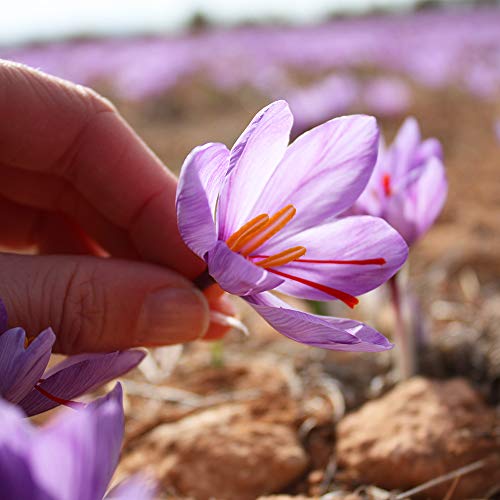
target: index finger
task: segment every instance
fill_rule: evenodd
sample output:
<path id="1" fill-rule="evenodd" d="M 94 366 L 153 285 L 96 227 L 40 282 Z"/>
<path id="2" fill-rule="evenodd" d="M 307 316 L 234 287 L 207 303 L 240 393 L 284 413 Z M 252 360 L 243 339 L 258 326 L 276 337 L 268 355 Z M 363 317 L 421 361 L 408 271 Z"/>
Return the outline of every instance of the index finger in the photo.
<path id="1" fill-rule="evenodd" d="M 138 137 L 110 103 L 89 89 L 42 73 L 15 63 L 0 61 L 0 140 L 1 162 L 6 166 L 50 174 L 64 178 L 109 221 L 127 231 L 138 252 L 144 259 L 165 265 L 191 278 L 199 274 L 205 266 L 184 244 L 177 229 L 175 204 L 176 178 Z"/>

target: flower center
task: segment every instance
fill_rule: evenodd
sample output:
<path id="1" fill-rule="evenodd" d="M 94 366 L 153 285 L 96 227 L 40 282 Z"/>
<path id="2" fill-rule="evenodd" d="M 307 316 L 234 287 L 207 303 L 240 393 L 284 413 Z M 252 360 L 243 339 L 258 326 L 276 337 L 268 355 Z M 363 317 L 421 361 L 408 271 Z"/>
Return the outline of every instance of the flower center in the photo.
<path id="1" fill-rule="evenodd" d="M 296 208 L 292 205 L 287 205 L 271 217 L 266 214 L 262 214 L 256 217 L 243 226 L 230 237 L 227 241 L 229 248 L 234 251 L 239 253 L 244 256 L 247 256 L 260 247 L 288 224 L 296 214 Z"/>
<path id="2" fill-rule="evenodd" d="M 273 255 L 262 255 L 253 253 L 286 226 L 296 214 L 296 208 L 291 204 L 286 206 L 271 216 L 267 214 L 261 214 L 255 217 L 245 224 L 229 237 L 226 242 L 229 248 L 250 260 L 256 265 L 264 268 L 269 272 L 323 292 L 342 301 L 352 308 L 358 303 L 358 299 L 352 295 L 325 285 L 308 280 L 299 276 L 289 274 L 275 268 L 280 267 L 295 261 L 310 264 L 339 264 L 362 265 L 383 265 L 387 262 L 382 258 L 358 260 L 334 260 L 312 259 L 301 259 L 306 253 L 306 248 L 302 246 L 291 247 Z"/>

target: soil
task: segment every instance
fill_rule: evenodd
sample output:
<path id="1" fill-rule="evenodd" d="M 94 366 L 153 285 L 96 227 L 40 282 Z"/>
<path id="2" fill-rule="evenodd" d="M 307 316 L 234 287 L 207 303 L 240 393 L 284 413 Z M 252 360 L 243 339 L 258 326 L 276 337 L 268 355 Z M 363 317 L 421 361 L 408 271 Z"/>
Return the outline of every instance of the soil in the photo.
<path id="1" fill-rule="evenodd" d="M 424 378 L 408 382 L 420 387 L 422 400 L 406 418 L 404 386 L 383 397 L 395 384 L 392 353 L 370 354 L 335 353 L 308 348 L 281 337 L 240 303 L 240 314 L 252 333 L 247 339 L 234 332 L 225 339 L 223 366 L 212 366 L 210 343 L 188 345 L 173 375 L 152 392 L 138 373 L 129 378 L 127 406 L 127 436 L 117 477 L 145 468 L 160 481 L 159 496 L 166 498 L 319 498 L 443 498 L 492 498 L 500 493 L 500 478 L 493 477 L 491 469 L 482 465 L 469 480 L 461 472 L 438 487 L 405 496 L 392 497 L 389 491 L 405 491 L 478 460 L 500 455 L 498 414 L 494 407 L 500 403 L 500 145 L 495 139 L 492 124 L 500 112 L 500 99 L 495 103 L 481 101 L 455 89 L 431 90 L 413 86 L 415 97 L 410 113 L 418 118 L 424 136 L 438 137 L 444 146 L 449 185 L 448 201 L 436 225 L 412 250 L 407 272 L 413 293 L 420 299 L 419 325 L 424 329 L 420 361 L 421 375 L 445 380 L 435 401 L 439 410 L 433 413 L 428 391 L 438 383 Z M 177 172 L 189 151 L 197 145 L 214 140 L 231 145 L 257 110 L 267 103 L 265 98 L 249 88 L 228 96 L 206 86 L 200 81 L 185 82 L 171 94 L 143 103 L 116 102 L 125 117 L 170 168 Z M 391 311 L 383 292 L 366 298 L 356 312 L 390 337 Z M 465 392 L 467 415 L 457 424 L 457 407 L 447 403 L 446 396 Z M 379 120 L 385 135 L 391 140 L 404 117 Z M 436 444 L 446 440 L 449 432 L 464 446 L 447 447 Z M 476 436 L 479 431 L 489 443 L 485 448 L 479 438 L 462 443 L 460 435 Z M 331 309 L 338 315 L 351 314 L 345 307 L 336 305 Z M 426 473 L 415 472 L 416 454 Z M 355 441 L 349 447 L 342 444 L 348 434 Z M 438 417 L 442 436 L 435 436 Z M 461 382 L 447 380 L 460 375 Z M 348 457 L 347 448 L 357 457 Z"/>

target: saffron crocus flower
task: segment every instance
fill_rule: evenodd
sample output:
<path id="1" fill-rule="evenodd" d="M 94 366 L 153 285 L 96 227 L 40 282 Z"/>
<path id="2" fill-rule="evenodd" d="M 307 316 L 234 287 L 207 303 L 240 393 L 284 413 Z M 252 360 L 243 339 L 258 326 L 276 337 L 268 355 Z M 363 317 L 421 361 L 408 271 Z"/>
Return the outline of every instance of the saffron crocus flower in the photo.
<path id="1" fill-rule="evenodd" d="M 121 387 L 118 383 L 114 390 L 106 396 L 91 403 L 84 409 L 59 416 L 45 427 L 35 428 L 24 416 L 20 409 L 0 399 L 0 471 L 1 497 L 6 499 L 27 500 L 98 500 L 103 498 L 109 486 L 110 481 L 118 462 L 124 429 L 124 419 Z M 124 483 L 111 491 L 106 498 L 123 499 L 146 499 L 153 498 L 153 491 L 133 478 L 130 483 Z"/>
<path id="2" fill-rule="evenodd" d="M 447 195 L 447 182 L 442 161 L 442 151 L 440 143 L 433 138 L 422 141 L 418 123 L 414 118 L 408 118 L 401 127 L 392 145 L 388 149 L 381 143 L 379 156 L 371 178 L 365 190 L 356 202 L 354 209 L 355 213 L 368 214 L 384 218 L 403 236 L 409 245 L 413 244 L 419 237 L 429 229 L 441 211 Z"/>
<path id="3" fill-rule="evenodd" d="M 493 126 L 496 139 L 499 144 L 500 142 L 500 118 L 497 118 L 494 123 Z"/>
<path id="4" fill-rule="evenodd" d="M 0 397 L 21 407 L 28 416 L 44 412 L 61 404 L 72 406 L 80 405 L 71 400 L 110 381 L 134 368 L 145 357 L 141 350 L 134 350 L 101 354 L 84 354 L 71 356 L 45 372 L 50 358 L 52 346 L 56 337 L 50 327 L 28 342 L 25 331 L 20 327 L 7 329 L 7 314 L 4 306 L 0 299 Z"/>
<path id="5" fill-rule="evenodd" d="M 366 116 L 353 116 L 334 119 L 307 132 L 288 145 L 293 118 L 286 102 L 276 101 L 258 113 L 230 151 L 222 144 L 212 143 L 193 149 L 182 167 L 177 196 L 178 225 L 185 243 L 207 263 L 207 272 L 196 281 L 202 288 L 216 282 L 222 290 L 242 297 L 279 332 L 292 339 L 310 345 L 329 349 L 355 351 L 379 351 L 391 348 L 392 344 L 371 327 L 352 320 L 318 316 L 295 310 L 268 291 L 273 290 L 301 298 L 327 301 L 338 299 L 352 307 L 358 302 L 356 297 L 382 284 L 400 268 L 407 256 L 407 246 L 401 236 L 383 220 L 367 216 L 357 216 L 338 220 L 334 217 L 350 207 L 366 186 L 376 160 L 378 140 L 378 130 L 374 119 Z"/>

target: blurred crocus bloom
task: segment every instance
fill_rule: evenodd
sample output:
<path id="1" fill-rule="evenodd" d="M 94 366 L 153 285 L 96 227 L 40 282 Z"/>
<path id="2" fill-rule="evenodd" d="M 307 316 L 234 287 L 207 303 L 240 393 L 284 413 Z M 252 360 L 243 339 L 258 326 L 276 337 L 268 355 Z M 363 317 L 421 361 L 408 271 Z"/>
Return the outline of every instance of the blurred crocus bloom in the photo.
<path id="1" fill-rule="evenodd" d="M 422 141 L 418 124 L 414 118 L 408 118 L 401 127 L 392 145 L 388 149 L 381 143 L 378 159 L 371 178 L 366 188 L 349 213 L 368 214 L 384 218 L 403 236 L 409 245 L 413 244 L 419 237 L 429 229 L 441 211 L 447 195 L 447 182 L 442 159 L 442 151 L 440 143 L 433 138 Z"/>
<path id="2" fill-rule="evenodd" d="M 493 124 L 495 136 L 498 142 L 500 143 L 500 118 L 499 118 L 495 120 L 494 125 Z"/>
<path id="3" fill-rule="evenodd" d="M 118 383 L 114 390 L 104 397 L 91 403 L 84 409 L 60 416 L 43 428 L 36 428 L 26 419 L 20 409 L 0 399 L 0 481 L 2 498 L 21 500 L 98 500 L 103 498 L 118 462 L 124 429 L 124 419 L 121 387 Z M 122 499 L 153 499 L 153 492 L 145 483 L 141 483 L 136 479 L 131 479 L 129 483 L 123 483 L 109 493 L 105 498 Z"/>
<path id="4" fill-rule="evenodd" d="M 0 300 L 0 397 L 21 407 L 29 417 L 51 409 L 61 404 L 69 406 L 81 406 L 71 400 L 110 381 L 134 368 L 144 358 L 144 353 L 138 350 L 134 350 L 101 354 L 86 354 L 71 356 L 45 372 L 50 358 L 52 346 L 56 337 L 50 327 L 28 342 L 25 331 L 20 327 L 7 329 L 7 315 L 3 304 Z"/>
<path id="5" fill-rule="evenodd" d="M 194 149 L 183 164 L 177 195 L 177 209 L 179 229 L 186 244 L 207 263 L 207 273 L 196 281 L 203 288 L 215 282 L 225 291 L 242 297 L 279 332 L 296 341 L 322 348 L 351 351 L 380 351 L 393 347 L 382 335 L 368 326 L 352 320 L 312 315 L 296 310 L 268 291 L 274 290 L 300 298 L 329 301 L 337 298 L 352 307 L 359 301 L 354 297 L 381 285 L 400 268 L 407 256 L 407 244 L 384 220 L 365 215 L 336 220 L 335 216 L 351 206 L 366 186 L 375 164 L 378 144 L 378 130 L 374 119 L 366 116 L 341 117 L 325 123 L 305 133 L 288 146 L 293 118 L 286 102 L 278 100 L 259 112 L 239 138 L 230 152 L 223 144 L 211 143 Z"/>

